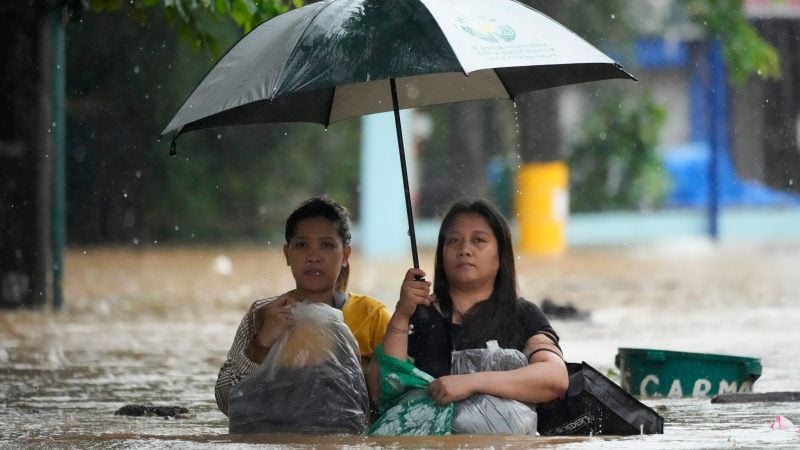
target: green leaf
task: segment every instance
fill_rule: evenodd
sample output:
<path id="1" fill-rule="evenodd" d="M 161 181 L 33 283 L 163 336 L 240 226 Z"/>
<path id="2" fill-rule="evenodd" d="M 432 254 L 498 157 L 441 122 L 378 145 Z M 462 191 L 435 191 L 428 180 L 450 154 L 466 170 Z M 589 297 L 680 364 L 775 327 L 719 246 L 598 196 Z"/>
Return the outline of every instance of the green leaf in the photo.
<path id="1" fill-rule="evenodd" d="M 226 14 L 231 10 L 231 6 L 229 1 L 225 0 L 215 0 L 215 11 L 219 14 Z"/>
<path id="2" fill-rule="evenodd" d="M 733 82 L 739 84 L 747 80 L 749 76 L 754 75 L 764 78 L 779 78 L 781 73 L 779 56 L 775 48 L 761 38 L 743 14 L 742 0 L 692 0 L 686 5 L 695 22 L 707 29 L 711 34 L 718 38 L 722 46 L 723 57 L 729 68 L 730 76 Z"/>
<path id="3" fill-rule="evenodd" d="M 251 0 L 235 0 L 235 8 L 245 11 L 251 16 L 257 12 L 258 8 L 256 4 Z"/>

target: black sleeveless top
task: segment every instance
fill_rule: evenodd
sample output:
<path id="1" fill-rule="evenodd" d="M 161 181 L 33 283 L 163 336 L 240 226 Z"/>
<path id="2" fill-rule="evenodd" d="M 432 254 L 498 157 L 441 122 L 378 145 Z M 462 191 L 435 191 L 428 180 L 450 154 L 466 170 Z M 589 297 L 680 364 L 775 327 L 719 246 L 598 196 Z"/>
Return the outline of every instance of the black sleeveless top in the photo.
<path id="1" fill-rule="evenodd" d="M 412 327 L 408 343 L 408 354 L 413 360 L 416 367 L 436 378 L 450 374 L 451 354 L 452 350 L 464 350 L 462 339 L 464 332 L 464 326 L 451 323 L 451 311 L 444 310 L 440 313 L 433 305 L 429 306 L 419 305 L 410 321 Z M 519 315 L 513 326 L 521 327 L 523 332 L 518 334 L 522 337 L 518 342 L 513 343 L 513 348 L 522 351 L 528 339 L 534 335 L 544 333 L 552 336 L 558 346 L 558 336 L 539 307 L 529 301 L 517 298 Z"/>

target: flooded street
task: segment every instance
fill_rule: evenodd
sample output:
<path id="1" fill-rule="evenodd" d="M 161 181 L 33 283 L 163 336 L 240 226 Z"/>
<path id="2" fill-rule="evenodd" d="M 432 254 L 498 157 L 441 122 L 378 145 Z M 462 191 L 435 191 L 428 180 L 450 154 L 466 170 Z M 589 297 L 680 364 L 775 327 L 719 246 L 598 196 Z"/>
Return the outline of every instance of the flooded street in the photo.
<path id="1" fill-rule="evenodd" d="M 127 249 L 73 248 L 67 256 L 65 278 L 65 312 L 0 311 L 0 448 L 253 448 L 257 447 L 334 448 L 402 447 L 407 448 L 639 448 L 798 448 L 800 432 L 769 430 L 769 424 L 780 414 L 800 425 L 800 403 L 711 404 L 708 399 L 665 399 L 645 401 L 665 418 L 664 435 L 623 437 L 546 438 L 485 436 L 459 436 L 420 438 L 381 438 L 346 436 L 228 436 L 227 418 L 216 409 L 213 386 L 242 314 L 254 298 L 290 290 L 293 284 L 278 247 L 266 248 Z M 631 248 L 600 249 L 578 248 L 561 257 L 518 256 L 519 285 L 525 297 L 540 304 L 544 297 L 591 312 L 588 321 L 553 320 L 568 361 L 585 361 L 604 373 L 615 373 L 614 358 L 619 347 L 639 347 L 760 357 L 764 372 L 754 385 L 754 392 L 800 391 L 800 276 L 800 244 L 723 244 L 716 247 L 704 242 L 677 242 Z M 368 261 L 355 254 L 352 263 L 350 290 L 379 297 L 392 309 L 400 281 L 410 258 L 391 261 Z M 114 411 L 131 403 L 184 406 L 190 413 L 175 419 L 115 416 Z M 421 252 L 421 267 L 432 274 L 432 252 Z"/>

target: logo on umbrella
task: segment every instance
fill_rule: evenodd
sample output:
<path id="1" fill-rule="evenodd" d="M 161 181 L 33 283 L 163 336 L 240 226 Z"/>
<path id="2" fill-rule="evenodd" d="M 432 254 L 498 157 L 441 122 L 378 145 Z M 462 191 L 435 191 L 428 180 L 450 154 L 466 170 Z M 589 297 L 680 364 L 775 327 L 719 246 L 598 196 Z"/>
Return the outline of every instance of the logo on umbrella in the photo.
<path id="1" fill-rule="evenodd" d="M 494 19 L 488 19 L 480 17 L 476 18 L 466 18 L 460 17 L 458 20 L 460 27 L 467 33 L 484 41 L 496 43 L 513 41 L 518 36 L 513 28 L 509 25 L 504 24 L 500 25 L 496 24 Z"/>

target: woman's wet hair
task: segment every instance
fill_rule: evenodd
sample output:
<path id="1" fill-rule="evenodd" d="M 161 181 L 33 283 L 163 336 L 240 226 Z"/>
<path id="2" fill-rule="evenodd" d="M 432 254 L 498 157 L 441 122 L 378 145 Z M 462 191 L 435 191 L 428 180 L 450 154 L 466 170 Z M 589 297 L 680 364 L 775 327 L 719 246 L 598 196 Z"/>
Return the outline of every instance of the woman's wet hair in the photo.
<path id="1" fill-rule="evenodd" d="M 511 325 L 517 322 L 517 303 L 518 293 L 512 237 L 508 223 L 498 209 L 485 199 L 463 199 L 453 204 L 444 217 L 440 227 L 435 257 L 434 292 L 444 308 L 452 310 L 452 300 L 449 294 L 449 283 L 444 268 L 443 251 L 447 232 L 454 220 L 463 214 L 478 214 L 487 221 L 497 242 L 499 265 L 498 273 L 494 281 L 494 289 L 488 300 L 475 306 L 464 320 L 464 331 L 463 340 L 464 348 L 483 348 L 488 340 L 497 339 L 501 347 L 511 345 L 522 331 Z M 469 327 L 471 320 L 479 316 L 480 326 Z"/>
<path id="2" fill-rule="evenodd" d="M 305 219 L 316 218 L 324 218 L 330 221 L 334 226 L 344 246 L 350 245 L 351 241 L 350 220 L 349 212 L 344 206 L 325 196 L 321 195 L 309 199 L 300 204 L 289 216 L 286 221 L 285 228 L 285 238 L 287 245 L 296 234 L 300 223 Z M 349 265 L 342 267 L 336 282 L 335 290 L 341 292 L 346 292 L 349 275 Z"/>

